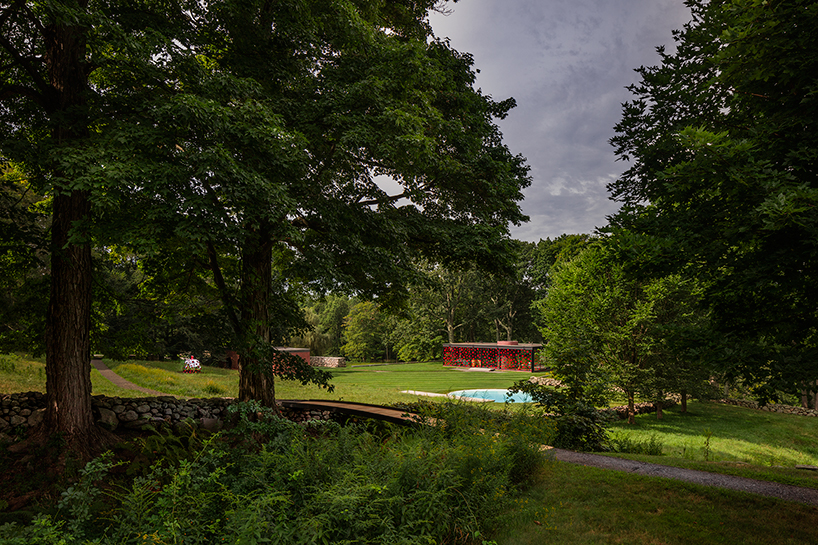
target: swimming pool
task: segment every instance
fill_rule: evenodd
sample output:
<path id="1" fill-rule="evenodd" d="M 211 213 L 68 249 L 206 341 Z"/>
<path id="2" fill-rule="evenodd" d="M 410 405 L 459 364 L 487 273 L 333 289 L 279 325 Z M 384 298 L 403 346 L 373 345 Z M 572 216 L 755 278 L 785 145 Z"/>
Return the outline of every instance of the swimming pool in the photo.
<path id="1" fill-rule="evenodd" d="M 506 402 L 508 390 L 500 389 L 475 389 L 471 390 L 463 390 L 451 392 L 447 395 L 454 398 L 469 398 L 478 400 L 498 402 L 501 403 Z M 511 396 L 511 400 L 518 403 L 529 403 L 533 401 L 528 394 L 518 392 Z"/>

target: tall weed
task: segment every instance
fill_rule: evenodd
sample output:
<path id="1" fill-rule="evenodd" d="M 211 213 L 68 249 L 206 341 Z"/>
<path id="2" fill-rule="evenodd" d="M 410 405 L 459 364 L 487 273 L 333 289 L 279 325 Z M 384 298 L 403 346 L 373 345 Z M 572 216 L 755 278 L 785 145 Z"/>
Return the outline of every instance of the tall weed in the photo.
<path id="1" fill-rule="evenodd" d="M 0 371 L 5 372 L 14 373 L 16 370 L 17 364 L 21 361 L 20 357 L 13 354 L 0 354 Z"/>
<path id="2" fill-rule="evenodd" d="M 651 434 L 648 439 L 644 440 L 635 439 L 625 435 L 613 434 L 610 439 L 611 448 L 614 452 L 635 454 L 654 455 L 658 456 L 663 454 L 664 446 L 663 442 L 659 439 L 657 434 Z"/>

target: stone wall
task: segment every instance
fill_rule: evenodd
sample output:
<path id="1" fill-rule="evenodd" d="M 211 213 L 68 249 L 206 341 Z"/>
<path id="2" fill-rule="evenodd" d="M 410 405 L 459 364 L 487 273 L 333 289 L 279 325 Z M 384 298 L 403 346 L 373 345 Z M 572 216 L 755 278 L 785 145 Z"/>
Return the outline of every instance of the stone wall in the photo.
<path id="1" fill-rule="evenodd" d="M 180 399 L 170 396 L 131 398 L 92 396 L 92 407 L 95 419 L 98 424 L 112 431 L 119 429 L 140 429 L 148 424 L 177 426 L 184 421 L 191 420 L 201 427 L 212 430 L 216 430 L 222 428 L 222 419 L 228 415 L 227 406 L 236 402 L 234 398 Z M 41 422 L 45 409 L 45 395 L 39 392 L 28 392 L 0 395 L 0 436 L 7 435 L 19 430 L 35 426 Z M 313 420 L 330 420 L 333 416 L 332 411 L 302 410 L 280 407 L 283 417 L 298 422 Z"/>
<path id="2" fill-rule="evenodd" d="M 765 411 L 796 415 L 818 417 L 818 411 L 813 409 L 796 406 L 773 404 L 769 404 L 761 406 L 758 402 L 754 401 L 731 399 L 721 399 L 716 401 L 722 403 L 740 406 Z"/>
<path id="3" fill-rule="evenodd" d="M 330 357 L 310 356 L 310 365 L 316 367 L 324 367 L 333 368 L 346 367 L 346 363 L 345 358 L 341 357 Z"/>

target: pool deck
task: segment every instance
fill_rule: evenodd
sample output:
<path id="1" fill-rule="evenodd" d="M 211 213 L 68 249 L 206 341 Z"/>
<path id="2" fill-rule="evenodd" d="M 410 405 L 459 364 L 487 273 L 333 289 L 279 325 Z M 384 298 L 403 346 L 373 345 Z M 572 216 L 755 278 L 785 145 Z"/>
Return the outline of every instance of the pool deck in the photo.
<path id="1" fill-rule="evenodd" d="M 408 390 L 406 391 L 401 391 L 401 393 L 420 396 L 431 397 L 442 397 L 452 399 L 458 399 L 466 401 L 481 402 L 490 402 L 494 401 L 489 399 L 466 397 L 456 396 L 456 397 L 445 394 L 427 392 Z"/>

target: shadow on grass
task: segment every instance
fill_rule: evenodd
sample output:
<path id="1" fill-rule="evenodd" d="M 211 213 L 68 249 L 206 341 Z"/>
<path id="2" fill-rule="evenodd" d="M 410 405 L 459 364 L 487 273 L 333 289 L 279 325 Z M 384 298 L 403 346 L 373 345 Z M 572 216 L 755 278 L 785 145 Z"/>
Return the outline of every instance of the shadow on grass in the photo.
<path id="1" fill-rule="evenodd" d="M 679 407 L 665 411 L 664 419 L 657 421 L 655 414 L 639 415 L 635 426 L 630 426 L 625 422 L 617 422 L 611 426 L 611 431 L 643 439 L 655 433 L 665 446 L 665 453 L 691 459 L 744 461 L 759 465 L 789 465 L 818 463 L 818 446 L 815 441 L 818 431 L 818 419 L 814 418 L 774 413 L 715 403 L 691 403 L 687 414 L 681 413 Z"/>

